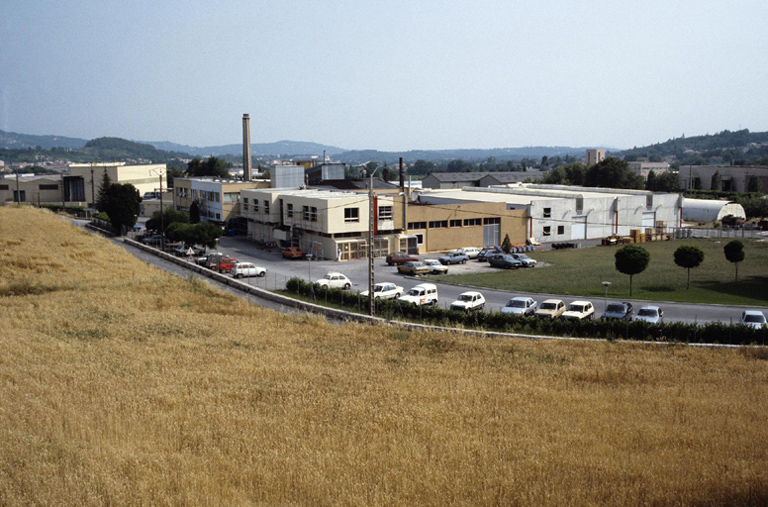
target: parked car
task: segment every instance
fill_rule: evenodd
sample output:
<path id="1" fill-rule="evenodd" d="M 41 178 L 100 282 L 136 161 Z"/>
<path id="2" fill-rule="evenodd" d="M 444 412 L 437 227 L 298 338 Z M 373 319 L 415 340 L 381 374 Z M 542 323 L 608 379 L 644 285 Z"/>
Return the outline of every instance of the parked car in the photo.
<path id="1" fill-rule="evenodd" d="M 336 288 L 349 289 L 352 285 L 350 280 L 343 274 L 336 272 L 332 272 L 327 274 L 322 278 L 314 282 L 320 285 L 331 288 Z"/>
<path id="2" fill-rule="evenodd" d="M 522 267 L 523 263 L 515 258 L 509 254 L 498 253 L 490 256 L 488 261 L 490 266 L 499 268 L 508 269 L 516 269 Z"/>
<path id="3" fill-rule="evenodd" d="M 445 265 L 458 264 L 464 264 L 469 260 L 468 256 L 464 253 L 457 250 L 449 252 L 442 256 L 438 259 L 440 263 Z"/>
<path id="4" fill-rule="evenodd" d="M 218 266 L 219 260 L 224 257 L 224 254 L 219 252 L 213 252 L 209 253 L 205 260 L 201 265 L 209 269 L 213 270 L 217 270 Z"/>
<path id="5" fill-rule="evenodd" d="M 499 247 L 496 246 L 492 247 L 486 247 L 480 250 L 476 259 L 481 262 L 487 262 L 489 256 L 498 253 L 503 253 L 503 250 Z"/>
<path id="6" fill-rule="evenodd" d="M 767 327 L 766 318 L 762 312 L 758 311 L 750 310 L 742 312 L 740 320 L 741 323 L 754 328 L 759 329 Z"/>
<path id="7" fill-rule="evenodd" d="M 660 307 L 654 306 L 644 306 L 639 309 L 634 320 L 657 324 L 663 322 L 663 312 Z"/>
<path id="8" fill-rule="evenodd" d="M 399 266 L 398 267 L 398 272 L 402 274 L 417 275 L 422 275 L 430 273 L 430 267 L 423 263 L 424 262 L 407 262 Z"/>
<path id="9" fill-rule="evenodd" d="M 458 299 L 452 302 L 450 306 L 450 310 L 464 311 L 468 312 L 482 310 L 485 304 L 485 298 L 481 293 L 474 291 L 468 291 L 459 295 Z"/>
<path id="10" fill-rule="evenodd" d="M 567 307 L 566 311 L 562 313 L 561 318 L 571 320 L 576 320 L 593 319 L 595 311 L 593 304 L 588 301 L 578 300 L 570 303 Z"/>
<path id="11" fill-rule="evenodd" d="M 536 267 L 537 261 L 531 258 L 525 254 L 515 253 L 517 254 L 511 254 L 513 258 L 514 258 L 522 263 L 523 267 Z"/>
<path id="12" fill-rule="evenodd" d="M 528 316 L 533 315 L 537 307 L 537 301 L 529 297 L 512 297 L 501 310 L 502 313 L 507 313 L 511 314 L 524 315 Z"/>
<path id="13" fill-rule="evenodd" d="M 566 310 L 565 304 L 562 300 L 554 299 L 548 299 L 541 303 L 541 304 L 534 314 L 536 317 L 552 319 L 553 320 L 559 318 Z"/>
<path id="14" fill-rule="evenodd" d="M 469 259 L 475 259 L 479 256 L 480 249 L 475 247 L 462 247 L 464 248 L 459 248 L 458 250 L 466 254 Z"/>
<path id="15" fill-rule="evenodd" d="M 438 302 L 438 294 L 437 287 L 433 284 L 426 283 L 417 285 L 410 289 L 407 294 L 401 296 L 398 300 L 403 303 L 408 303 L 416 305 L 436 305 Z"/>
<path id="16" fill-rule="evenodd" d="M 448 274 L 448 268 L 440 263 L 437 259 L 426 259 L 422 262 L 430 268 L 430 273 L 435 275 L 440 274 Z"/>
<path id="17" fill-rule="evenodd" d="M 632 316 L 634 311 L 632 305 L 627 302 L 613 302 L 608 304 L 604 313 L 601 319 L 615 319 L 632 320 Z"/>
<path id="18" fill-rule="evenodd" d="M 386 256 L 386 263 L 391 266 L 394 265 L 399 265 L 403 264 L 407 262 L 415 262 L 419 260 L 418 257 L 402 252 L 394 252 L 396 253 L 391 253 Z"/>
<path id="19" fill-rule="evenodd" d="M 257 266 L 255 264 L 248 262 L 239 262 L 235 264 L 230 273 L 233 277 L 237 278 L 250 277 L 262 277 L 266 276 L 266 268 Z"/>
<path id="20" fill-rule="evenodd" d="M 284 249 L 282 253 L 283 258 L 288 259 L 300 259 L 304 257 L 304 254 L 300 248 L 295 246 L 291 246 Z"/>
<path id="21" fill-rule="evenodd" d="M 386 282 L 382 283 L 375 283 L 373 290 L 373 295 L 374 299 L 395 299 L 400 297 L 403 293 L 403 287 L 390 282 Z M 367 297 L 370 293 L 366 290 L 361 293 L 361 295 Z"/>
<path id="22" fill-rule="evenodd" d="M 217 269 L 220 273 L 230 272 L 238 261 L 238 259 L 231 257 L 222 257 L 218 260 Z"/>

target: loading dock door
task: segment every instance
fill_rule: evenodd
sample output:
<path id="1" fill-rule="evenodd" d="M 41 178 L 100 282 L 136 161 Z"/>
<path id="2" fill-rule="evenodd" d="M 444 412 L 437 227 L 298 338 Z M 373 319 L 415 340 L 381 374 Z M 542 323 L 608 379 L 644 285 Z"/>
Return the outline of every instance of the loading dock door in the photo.
<path id="1" fill-rule="evenodd" d="M 645 228 L 651 228 L 655 227 L 655 212 L 644 212 L 642 215 L 642 226 L 645 230 Z"/>
<path id="2" fill-rule="evenodd" d="M 489 224 L 483 226 L 483 246 L 496 246 L 501 244 L 500 239 L 500 224 Z"/>
<path id="3" fill-rule="evenodd" d="M 587 217 L 576 216 L 572 218 L 571 233 L 571 240 L 581 240 L 586 239 Z"/>

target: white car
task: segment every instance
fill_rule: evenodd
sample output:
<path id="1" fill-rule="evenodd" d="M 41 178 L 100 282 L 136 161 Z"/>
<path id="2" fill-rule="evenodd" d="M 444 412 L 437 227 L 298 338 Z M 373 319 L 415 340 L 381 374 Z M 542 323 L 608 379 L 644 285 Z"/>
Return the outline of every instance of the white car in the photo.
<path id="1" fill-rule="evenodd" d="M 750 310 L 742 312 L 740 322 L 745 325 L 758 329 L 768 327 L 768 323 L 766 322 L 766 318 L 762 312 L 758 311 Z"/>
<path id="2" fill-rule="evenodd" d="M 642 321 L 655 324 L 661 323 L 663 319 L 663 312 L 660 307 L 654 306 L 645 306 L 640 308 L 635 317 L 635 321 Z"/>
<path id="3" fill-rule="evenodd" d="M 538 302 L 529 297 L 512 297 L 501 310 L 502 313 L 522 315 L 533 315 L 537 307 Z"/>
<path id="4" fill-rule="evenodd" d="M 566 309 L 566 311 L 562 313 L 561 318 L 571 320 L 576 320 L 593 319 L 595 311 L 593 304 L 588 301 L 577 300 L 570 303 Z"/>
<path id="5" fill-rule="evenodd" d="M 438 302 L 438 293 L 436 285 L 427 283 L 417 285 L 408 291 L 408 293 L 399 298 L 398 301 L 404 303 L 408 303 L 416 305 L 436 305 Z"/>
<path id="6" fill-rule="evenodd" d="M 235 264 L 230 272 L 231 275 L 236 278 L 251 277 L 264 277 L 266 274 L 266 268 L 257 266 L 255 264 L 247 262 L 239 262 Z"/>
<path id="7" fill-rule="evenodd" d="M 460 248 L 457 250 L 461 251 L 467 255 L 469 259 L 475 259 L 477 258 L 480 251 L 480 249 L 475 247 L 462 247 L 464 248 Z"/>
<path id="8" fill-rule="evenodd" d="M 522 262 L 524 267 L 535 267 L 538 262 L 534 259 L 530 258 L 527 254 L 517 253 L 512 255 L 513 258 Z"/>
<path id="9" fill-rule="evenodd" d="M 403 287 L 390 282 L 385 282 L 383 283 L 376 283 L 373 289 L 374 299 L 395 299 L 400 297 L 403 293 Z M 367 297 L 369 293 L 367 290 L 361 293 L 361 295 Z"/>
<path id="10" fill-rule="evenodd" d="M 469 312 L 470 311 L 483 310 L 486 301 L 484 297 L 481 293 L 474 291 L 468 291 L 470 292 L 465 292 L 459 295 L 458 299 L 452 302 L 450 306 L 451 310 L 465 311 Z"/>
<path id="11" fill-rule="evenodd" d="M 350 280 L 343 274 L 335 272 L 327 273 L 323 278 L 315 281 L 317 284 L 331 288 L 336 288 L 349 289 L 352 285 Z"/>
<path id="12" fill-rule="evenodd" d="M 426 259 L 422 261 L 425 265 L 429 267 L 430 271 L 429 273 L 434 275 L 441 274 L 448 274 L 448 268 L 435 259 Z"/>
<path id="13" fill-rule="evenodd" d="M 565 310 L 566 309 L 565 304 L 562 300 L 556 299 L 549 299 L 542 302 L 538 309 L 533 313 L 536 317 L 554 320 L 560 317 Z"/>

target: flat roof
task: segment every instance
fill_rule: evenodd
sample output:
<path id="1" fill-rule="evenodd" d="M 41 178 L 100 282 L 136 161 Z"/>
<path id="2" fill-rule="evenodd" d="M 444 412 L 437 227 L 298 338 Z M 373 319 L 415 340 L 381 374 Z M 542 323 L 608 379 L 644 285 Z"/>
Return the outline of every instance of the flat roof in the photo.
<path id="1" fill-rule="evenodd" d="M 501 185 L 484 188 L 466 187 L 459 189 L 431 189 L 422 191 L 421 195 L 427 197 L 484 202 L 502 202 L 510 204 L 527 205 L 534 201 L 541 201 L 565 198 L 574 198 L 580 196 L 587 198 L 608 198 L 645 196 L 654 192 L 642 190 L 618 189 L 557 185 L 548 185 L 529 183 L 516 183 L 518 184 Z"/>

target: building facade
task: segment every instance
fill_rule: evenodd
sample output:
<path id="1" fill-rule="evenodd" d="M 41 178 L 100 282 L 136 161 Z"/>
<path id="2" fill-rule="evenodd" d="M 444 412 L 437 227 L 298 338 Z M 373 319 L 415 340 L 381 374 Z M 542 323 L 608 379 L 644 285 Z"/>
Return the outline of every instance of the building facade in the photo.
<path id="1" fill-rule="evenodd" d="M 12 203 L 17 202 L 21 203 L 44 204 L 63 204 L 62 183 L 61 175 L 41 175 L 37 176 L 31 175 L 20 176 L 18 179 L 14 176 L 9 175 L 4 178 L 0 178 L 0 204 Z M 76 203 L 68 203 L 66 204 L 84 205 L 83 201 Z"/>
<path id="2" fill-rule="evenodd" d="M 136 187 L 141 196 L 147 192 L 159 191 L 161 187 L 167 188 L 165 176 L 166 164 L 128 165 L 121 163 L 99 163 L 97 164 L 70 164 L 68 174 L 63 175 L 63 189 L 64 199 L 67 203 L 74 202 L 85 202 L 92 207 L 98 193 L 105 172 L 113 183 L 123 184 L 128 183 Z"/>
<path id="3" fill-rule="evenodd" d="M 747 192 L 750 178 L 754 175 L 761 183 L 761 193 L 768 193 L 768 167 L 744 166 L 681 166 L 679 170 L 680 188 L 685 189 L 720 190 L 724 191 Z M 719 172 L 721 179 L 721 189 L 711 189 L 712 177 Z"/>
<path id="4" fill-rule="evenodd" d="M 602 161 L 606 158 L 606 149 L 586 149 L 586 163 L 587 167 L 597 164 Z"/>
<path id="5" fill-rule="evenodd" d="M 261 188 L 267 188 L 270 184 L 268 180 L 255 180 L 251 181 L 229 180 L 214 178 L 174 178 L 173 205 L 177 211 L 188 213 L 193 202 L 197 201 L 199 206 L 201 221 L 209 221 L 224 223 L 237 217 L 241 214 L 240 205 L 242 190 Z"/>

